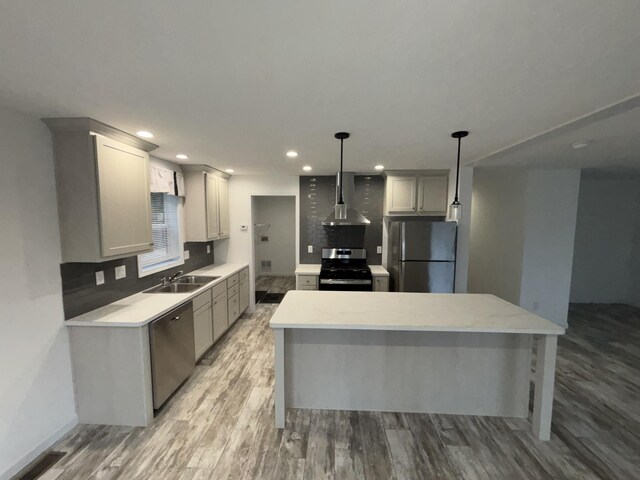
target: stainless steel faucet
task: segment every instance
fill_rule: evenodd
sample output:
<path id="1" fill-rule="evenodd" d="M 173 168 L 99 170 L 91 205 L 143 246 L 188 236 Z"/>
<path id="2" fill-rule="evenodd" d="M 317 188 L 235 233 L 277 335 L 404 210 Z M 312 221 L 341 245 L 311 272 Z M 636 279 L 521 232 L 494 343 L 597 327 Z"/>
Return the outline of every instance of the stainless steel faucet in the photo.
<path id="1" fill-rule="evenodd" d="M 182 269 L 172 275 L 165 277 L 162 278 L 162 285 L 164 286 L 168 285 L 174 281 L 181 275 L 183 274 L 183 273 Z"/>

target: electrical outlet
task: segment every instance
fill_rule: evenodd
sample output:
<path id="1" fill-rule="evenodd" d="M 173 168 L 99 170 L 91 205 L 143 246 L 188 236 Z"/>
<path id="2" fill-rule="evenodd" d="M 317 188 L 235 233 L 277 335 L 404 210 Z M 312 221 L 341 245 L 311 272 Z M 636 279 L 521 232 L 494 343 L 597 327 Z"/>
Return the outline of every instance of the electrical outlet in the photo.
<path id="1" fill-rule="evenodd" d="M 104 271 L 98 271 L 96 272 L 95 273 L 96 285 L 101 285 L 105 283 L 105 280 Z"/>
<path id="2" fill-rule="evenodd" d="M 190 258 L 190 254 L 189 250 L 184 250 L 184 260 L 188 260 Z"/>
<path id="3" fill-rule="evenodd" d="M 313 245 L 308 245 L 308 253 L 313 253 Z"/>
<path id="4" fill-rule="evenodd" d="M 209 245 L 207 245 L 206 252 L 207 250 L 207 254 L 211 253 L 211 246 Z"/>
<path id="5" fill-rule="evenodd" d="M 376 252 L 378 253 L 376 254 L 381 254 L 382 252 L 382 246 L 377 246 Z"/>
<path id="6" fill-rule="evenodd" d="M 126 266 L 124 265 L 120 266 L 115 267 L 115 278 L 116 280 L 121 279 L 126 277 Z"/>
<path id="7" fill-rule="evenodd" d="M 532 303 L 532 310 L 535 312 L 537 312 L 539 308 L 539 301 L 538 303 L 537 301 Z"/>

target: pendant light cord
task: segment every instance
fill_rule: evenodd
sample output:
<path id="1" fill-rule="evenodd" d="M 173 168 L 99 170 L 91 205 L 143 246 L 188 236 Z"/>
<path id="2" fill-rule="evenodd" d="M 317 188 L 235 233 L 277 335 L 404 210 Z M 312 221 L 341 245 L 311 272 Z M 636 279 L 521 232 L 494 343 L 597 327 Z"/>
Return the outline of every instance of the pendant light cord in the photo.
<path id="1" fill-rule="evenodd" d="M 343 183 L 343 139 L 340 139 L 341 144 L 340 151 L 340 184 L 339 199 L 338 204 L 343 204 L 343 189 L 342 191 Z"/>
<path id="2" fill-rule="evenodd" d="M 461 137 L 458 137 L 458 143 L 457 160 L 456 181 L 455 197 L 454 201 L 458 203 L 458 194 L 459 180 L 460 164 L 461 142 Z"/>

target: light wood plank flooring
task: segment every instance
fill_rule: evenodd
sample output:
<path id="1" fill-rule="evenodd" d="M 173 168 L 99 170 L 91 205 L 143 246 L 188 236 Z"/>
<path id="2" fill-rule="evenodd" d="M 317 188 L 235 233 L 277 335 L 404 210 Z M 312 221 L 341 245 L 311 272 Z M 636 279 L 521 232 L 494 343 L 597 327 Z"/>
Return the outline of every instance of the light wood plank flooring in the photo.
<path id="1" fill-rule="evenodd" d="M 153 425 L 147 429 L 97 426 L 78 426 L 53 448 L 68 454 L 45 475 L 44 479 L 330 479 L 625 479 L 640 478 L 640 310 L 620 305 L 572 305 L 568 334 L 560 339 L 552 441 L 540 442 L 530 434 L 530 420 L 437 415 L 289 410 L 284 431 L 274 429 L 273 406 L 272 336 L 267 323 L 277 305 L 260 305 L 254 315 L 241 318 L 226 337 L 208 354 L 208 358 L 166 406 Z"/>

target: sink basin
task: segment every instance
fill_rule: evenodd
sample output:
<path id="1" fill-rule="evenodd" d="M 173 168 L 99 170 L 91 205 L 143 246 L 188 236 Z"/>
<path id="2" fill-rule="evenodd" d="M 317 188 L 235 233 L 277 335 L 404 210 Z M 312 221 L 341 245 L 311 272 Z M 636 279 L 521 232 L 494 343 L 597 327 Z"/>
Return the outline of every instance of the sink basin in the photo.
<path id="1" fill-rule="evenodd" d="M 175 280 L 174 284 L 205 284 L 217 279 L 221 277 L 217 276 L 206 276 L 190 275 L 182 276 Z"/>
<path id="2" fill-rule="evenodd" d="M 174 283 L 164 286 L 160 285 L 147 290 L 143 293 L 187 293 L 198 289 L 203 285 L 195 283 Z"/>

